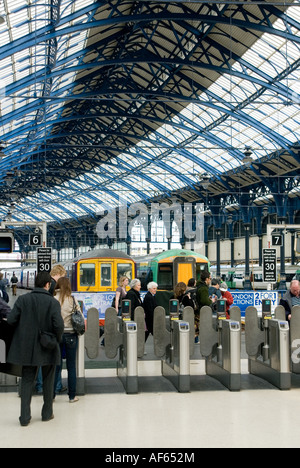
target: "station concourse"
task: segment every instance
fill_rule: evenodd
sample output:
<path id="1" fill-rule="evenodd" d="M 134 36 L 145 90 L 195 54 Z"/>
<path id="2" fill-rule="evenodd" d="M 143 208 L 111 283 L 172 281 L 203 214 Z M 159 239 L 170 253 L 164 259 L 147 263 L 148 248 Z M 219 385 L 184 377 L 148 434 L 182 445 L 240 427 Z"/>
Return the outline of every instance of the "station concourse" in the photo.
<path id="1" fill-rule="evenodd" d="M 160 362 L 153 353 L 153 343 L 151 336 L 146 347 L 147 354 L 138 363 L 141 379 L 140 392 L 135 395 L 126 395 L 122 383 L 116 378 L 116 369 L 108 367 L 102 354 L 102 369 L 95 369 L 87 363 L 86 376 L 88 380 L 87 392 L 76 405 L 70 405 L 66 394 L 57 396 L 54 407 L 55 419 L 48 424 L 43 423 L 40 416 L 42 396 L 34 395 L 32 406 L 32 423 L 26 428 L 20 427 L 18 420 L 20 402 L 17 391 L 0 394 L 1 427 L 6 428 L 2 435 L 0 444 L 1 448 L 31 447 L 36 448 L 90 448 L 115 449 L 142 448 L 191 449 L 198 450 L 202 448 L 258 448 L 263 447 L 286 448 L 299 446 L 299 396 L 300 376 L 293 376 L 292 386 L 289 391 L 281 391 L 269 383 L 248 373 L 248 364 L 245 351 L 245 337 L 243 332 L 242 337 L 242 361 L 241 392 L 231 392 L 219 382 L 205 374 L 204 359 L 198 360 L 199 346 L 195 345 L 195 359 L 191 359 L 191 393 L 180 393 L 175 390 L 171 383 L 161 377 Z M 63 382 L 66 383 L 66 370 L 63 370 Z M 117 416 L 112 418 L 111 411 L 116 412 Z M 11 305 L 16 300 L 11 296 Z M 27 291 L 18 291 L 19 295 Z"/>
<path id="2" fill-rule="evenodd" d="M 9 287 L 13 277 L 17 277 L 17 296 L 32 291 L 38 271 L 50 272 L 53 264 L 62 264 L 86 320 L 86 334 L 79 340 L 76 365 L 79 402 L 70 406 L 64 393 L 55 400 L 55 418 L 46 425 L 40 421 L 41 396 L 35 395 L 32 402 L 32 423 L 26 428 L 18 427 L 20 382 L 16 368 L 0 372 L 0 447 L 70 447 L 198 449 L 208 447 L 299 447 L 300 343 L 300 127 L 299 111 L 300 95 L 300 0 L 202 1 L 64 0 L 56 1 L 0 0 L 0 291 L 8 290 L 11 308 L 16 300 Z M 144 299 L 149 283 L 157 284 L 152 333 L 144 343 L 145 317 L 140 301 L 130 315 L 115 309 L 117 288 L 121 296 L 123 281 L 126 294 L 133 279 Z M 233 296 L 229 314 L 224 297 L 211 292 L 204 303 L 185 306 L 173 294 L 177 285 L 196 279 L 196 289 L 205 284 L 207 272 Z M 6 359 L 6 342 L 0 338 L 0 361 Z"/>

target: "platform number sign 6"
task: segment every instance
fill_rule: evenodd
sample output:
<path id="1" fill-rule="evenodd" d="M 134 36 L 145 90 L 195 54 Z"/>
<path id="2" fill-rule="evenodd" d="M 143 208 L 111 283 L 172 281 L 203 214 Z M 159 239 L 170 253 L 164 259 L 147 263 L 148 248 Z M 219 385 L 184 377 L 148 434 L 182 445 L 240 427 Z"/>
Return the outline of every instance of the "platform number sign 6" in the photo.
<path id="1" fill-rule="evenodd" d="M 42 244 L 42 235 L 40 234 L 30 234 L 29 239 L 29 246 L 38 247 L 40 247 Z"/>

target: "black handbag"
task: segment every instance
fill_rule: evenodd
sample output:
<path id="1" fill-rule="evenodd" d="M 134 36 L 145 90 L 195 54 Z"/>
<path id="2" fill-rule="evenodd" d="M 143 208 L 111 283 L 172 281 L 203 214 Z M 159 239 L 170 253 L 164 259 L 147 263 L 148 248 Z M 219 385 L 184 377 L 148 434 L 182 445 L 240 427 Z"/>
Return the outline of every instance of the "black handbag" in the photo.
<path id="1" fill-rule="evenodd" d="M 77 306 L 74 297 L 72 297 L 73 299 L 73 309 L 71 319 L 72 326 L 76 334 L 77 333 L 79 335 L 83 335 L 85 332 L 85 321 L 83 316 L 79 310 L 78 311 Z"/>
<path id="2" fill-rule="evenodd" d="M 49 350 L 54 350 L 56 347 L 58 342 L 56 337 L 53 333 L 40 330 L 40 343 L 43 348 Z"/>

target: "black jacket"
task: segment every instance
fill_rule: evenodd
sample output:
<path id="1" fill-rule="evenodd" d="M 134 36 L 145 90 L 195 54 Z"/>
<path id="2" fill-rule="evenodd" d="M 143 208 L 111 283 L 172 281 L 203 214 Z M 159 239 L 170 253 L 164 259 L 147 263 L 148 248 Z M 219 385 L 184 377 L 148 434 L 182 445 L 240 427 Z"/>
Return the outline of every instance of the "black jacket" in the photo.
<path id="1" fill-rule="evenodd" d="M 155 296 L 149 290 L 144 298 L 143 306 L 145 311 L 145 318 L 147 329 L 149 333 L 153 334 L 153 327 L 154 311 L 157 306 Z"/>
<path id="2" fill-rule="evenodd" d="M 291 313 L 293 305 L 292 304 L 292 300 L 295 296 L 288 290 L 280 301 L 280 305 L 282 305 L 285 309 L 286 316 L 286 320 L 288 321 L 288 317 Z"/>
<path id="3" fill-rule="evenodd" d="M 135 308 L 141 306 L 143 307 L 142 301 L 139 292 L 132 288 L 132 289 L 129 290 L 125 298 L 125 299 L 130 300 L 131 300 L 131 320 L 134 320 L 134 312 Z"/>
<path id="4" fill-rule="evenodd" d="M 7 316 L 11 311 L 11 310 L 7 303 L 4 299 L 0 298 L 0 320 L 7 317 Z"/>
<path id="5" fill-rule="evenodd" d="M 50 295 L 45 289 L 39 288 L 35 288 L 32 292 L 19 297 L 7 319 L 8 324 L 15 328 L 13 339 L 7 358 L 7 362 L 23 366 L 37 366 L 56 365 L 60 364 L 60 350 L 59 346 L 64 330 L 64 323 L 61 314 L 61 308 L 59 302 Z M 57 347 L 53 350 L 47 350 L 42 347 L 40 343 L 40 330 L 55 334 L 57 339 Z"/>

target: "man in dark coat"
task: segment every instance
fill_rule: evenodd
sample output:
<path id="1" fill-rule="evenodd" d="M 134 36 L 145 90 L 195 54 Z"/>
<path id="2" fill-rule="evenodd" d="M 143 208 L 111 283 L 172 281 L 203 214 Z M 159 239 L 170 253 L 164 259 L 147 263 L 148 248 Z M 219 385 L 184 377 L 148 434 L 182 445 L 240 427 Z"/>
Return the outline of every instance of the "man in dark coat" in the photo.
<path id="1" fill-rule="evenodd" d="M 207 271 L 201 271 L 200 281 L 197 285 L 197 291 L 196 296 L 200 311 L 202 307 L 207 306 L 211 306 L 215 302 L 215 298 L 211 299 L 209 296 L 209 287 L 211 283 L 211 276 L 209 272 Z"/>
<path id="2" fill-rule="evenodd" d="M 30 407 L 34 383 L 37 373 L 39 367 L 42 367 L 44 404 L 42 411 L 42 421 L 48 421 L 53 419 L 53 398 L 54 380 L 56 365 L 60 364 L 60 352 L 59 343 L 62 337 L 64 329 L 64 323 L 61 314 L 61 308 L 59 302 L 53 298 L 49 292 L 51 282 L 51 278 L 50 274 L 44 272 L 37 275 L 35 283 L 35 289 L 30 293 L 19 297 L 14 306 L 12 311 L 9 315 L 7 321 L 15 330 L 12 342 L 8 355 L 7 362 L 22 366 L 21 399 L 21 408 L 20 425 L 27 426 L 31 419 L 31 411 Z M 40 341 L 40 331 L 51 333 L 55 335 L 57 340 L 57 344 L 55 348 L 51 350 L 43 348 Z"/>

